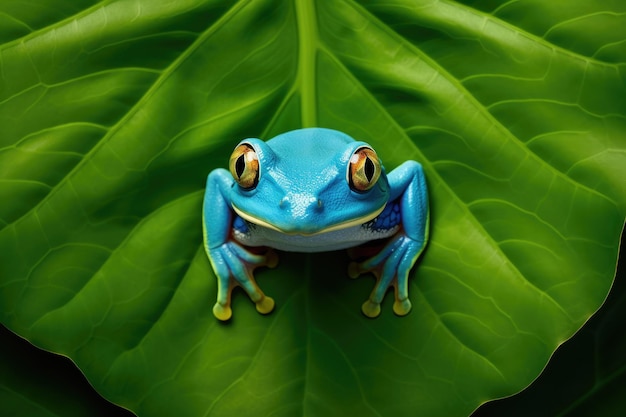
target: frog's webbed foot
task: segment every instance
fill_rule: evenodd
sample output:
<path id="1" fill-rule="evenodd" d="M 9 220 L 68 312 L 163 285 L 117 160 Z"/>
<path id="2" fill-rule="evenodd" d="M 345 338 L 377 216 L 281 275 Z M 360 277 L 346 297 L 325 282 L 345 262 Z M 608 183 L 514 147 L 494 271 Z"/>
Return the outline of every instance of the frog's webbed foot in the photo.
<path id="1" fill-rule="evenodd" d="M 278 257 L 273 250 L 268 250 L 264 253 L 260 254 L 253 253 L 233 242 L 228 242 L 212 250 L 210 255 L 213 266 L 218 279 L 218 290 L 217 301 L 213 308 L 213 313 L 216 318 L 223 321 L 229 320 L 232 316 L 231 301 L 232 290 L 237 286 L 241 286 L 256 305 L 256 310 L 262 314 L 267 314 L 273 311 L 275 304 L 273 299 L 265 295 L 254 279 L 253 272 L 256 268 L 264 266 L 272 268 L 278 264 Z"/>
<path id="2" fill-rule="evenodd" d="M 393 312 L 399 316 L 407 315 L 411 309 L 411 303 L 408 297 L 408 275 L 421 250 L 422 243 L 417 242 L 400 232 L 390 240 L 379 253 L 361 262 L 351 262 L 348 267 L 348 275 L 352 278 L 356 278 L 363 273 L 372 272 L 376 278 L 376 283 L 370 297 L 362 306 L 362 313 L 368 317 L 373 318 L 378 316 L 381 310 L 380 305 L 388 288 L 393 285 L 395 299 L 393 307 Z"/>

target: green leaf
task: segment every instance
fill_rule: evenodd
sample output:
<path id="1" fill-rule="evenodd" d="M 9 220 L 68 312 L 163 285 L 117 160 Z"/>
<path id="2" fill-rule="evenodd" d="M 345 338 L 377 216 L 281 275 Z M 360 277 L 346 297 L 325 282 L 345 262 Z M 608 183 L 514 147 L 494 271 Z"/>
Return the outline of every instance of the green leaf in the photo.
<path id="1" fill-rule="evenodd" d="M 625 242 L 626 236 L 622 236 L 620 256 L 615 282 L 607 299 L 599 312 L 595 314 L 575 336 L 559 347 L 543 372 L 527 389 L 512 397 L 488 403 L 479 408 L 471 417 L 505 416 L 614 416 L 623 415 L 626 411 L 626 403 L 623 397 L 623 388 L 626 381 L 626 336 L 623 331 L 623 318 L 626 314 L 626 265 L 624 261 Z"/>
<path id="2" fill-rule="evenodd" d="M 617 1 L 511 1 L 500 6 L 488 1 L 467 4 L 445 1 L 146 1 L 68 2 L 53 0 L 44 6 L 27 3 L 0 4 L 0 260 L 0 321 L 38 346 L 70 356 L 101 394 L 143 416 L 176 415 L 400 415 L 467 416 L 482 402 L 518 391 L 535 379 L 559 344 L 576 332 L 602 303 L 611 286 L 626 209 L 626 79 L 625 74 L 626 7 Z M 218 324 L 211 314 L 217 284 L 202 248 L 200 212 L 205 176 L 214 168 L 224 166 L 235 142 L 250 135 L 265 138 L 301 126 L 331 126 L 372 144 L 390 169 L 411 158 L 425 166 L 431 197 L 431 240 L 411 279 L 412 314 L 402 319 L 393 315 L 387 299 L 380 319 L 368 320 L 358 312 L 372 287 L 371 279 L 347 280 L 347 256 L 338 252 L 316 255 L 282 254 L 278 269 L 258 273 L 260 286 L 278 302 L 276 312 L 260 317 L 243 294 L 235 294 L 233 323 Z"/>
<path id="3" fill-rule="evenodd" d="M 116 407 L 98 395 L 68 358 L 39 350 L 4 327 L 0 325 L 0 337 L 2 341 L 0 345 L 0 412 L 3 417 L 34 416 L 60 416 L 64 417 L 77 416 L 128 417 L 133 415 L 129 411 Z"/>

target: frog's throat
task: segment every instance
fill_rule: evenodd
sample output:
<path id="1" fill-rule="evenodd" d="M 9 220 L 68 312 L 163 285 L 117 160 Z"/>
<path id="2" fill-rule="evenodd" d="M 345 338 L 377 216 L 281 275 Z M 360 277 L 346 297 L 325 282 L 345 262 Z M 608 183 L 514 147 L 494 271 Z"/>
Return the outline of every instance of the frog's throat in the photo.
<path id="1" fill-rule="evenodd" d="M 344 229 L 355 226 L 359 226 L 374 219 L 384 210 L 386 203 L 378 209 L 366 215 L 330 226 L 317 231 L 308 233 L 300 231 L 286 231 L 264 220 L 255 217 L 243 211 L 232 204 L 231 205 L 236 214 L 245 220 L 260 226 L 274 230 L 284 234 L 294 235 L 311 236 L 338 230 Z"/>

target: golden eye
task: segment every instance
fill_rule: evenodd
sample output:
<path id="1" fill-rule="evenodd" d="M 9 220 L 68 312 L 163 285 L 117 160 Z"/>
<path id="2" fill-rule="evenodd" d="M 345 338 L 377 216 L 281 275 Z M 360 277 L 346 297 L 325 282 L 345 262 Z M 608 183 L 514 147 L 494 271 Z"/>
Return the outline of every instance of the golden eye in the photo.
<path id="1" fill-rule="evenodd" d="M 366 147 L 362 147 L 357 149 L 351 158 L 349 163 L 348 178 L 349 184 L 351 189 L 358 192 L 364 192 L 369 190 L 376 184 L 381 172 L 381 166 L 380 161 L 373 149 Z"/>
<path id="2" fill-rule="evenodd" d="M 231 155 L 229 163 L 229 168 L 232 176 L 241 187 L 248 190 L 256 187 L 259 179 L 259 162 L 258 157 L 251 145 L 245 144 L 241 144 L 235 149 Z"/>

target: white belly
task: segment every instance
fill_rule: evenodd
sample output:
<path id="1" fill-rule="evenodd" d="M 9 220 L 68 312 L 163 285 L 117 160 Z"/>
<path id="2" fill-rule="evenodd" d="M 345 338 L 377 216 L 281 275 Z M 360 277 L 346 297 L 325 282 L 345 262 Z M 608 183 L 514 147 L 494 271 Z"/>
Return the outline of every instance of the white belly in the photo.
<path id="1" fill-rule="evenodd" d="M 247 233 L 242 232 L 233 228 L 233 235 L 236 241 L 246 246 L 265 246 L 274 248 L 279 250 L 295 252 L 320 252 L 337 250 L 357 246 L 366 242 L 391 236 L 398 231 L 399 225 L 389 229 L 379 229 L 375 230 L 363 225 L 354 226 L 343 229 L 327 232 L 318 233 L 313 235 L 293 235 L 282 233 L 278 231 L 257 225 L 253 224 L 248 224 L 249 229 Z"/>

